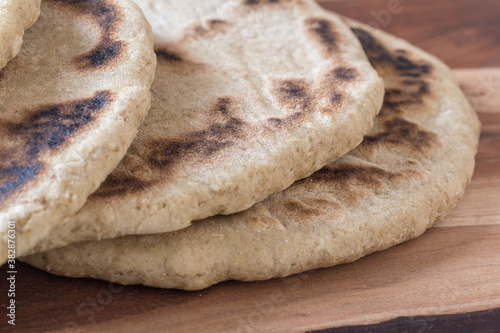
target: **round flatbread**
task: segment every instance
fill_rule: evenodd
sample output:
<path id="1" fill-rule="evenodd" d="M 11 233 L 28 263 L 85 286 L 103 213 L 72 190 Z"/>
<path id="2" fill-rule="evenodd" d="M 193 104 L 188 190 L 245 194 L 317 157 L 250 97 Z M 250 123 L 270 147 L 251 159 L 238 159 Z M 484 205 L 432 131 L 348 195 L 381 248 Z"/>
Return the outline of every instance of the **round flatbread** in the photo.
<path id="1" fill-rule="evenodd" d="M 16 227 L 16 256 L 24 254 L 63 222 L 64 218 L 75 213 L 123 157 L 150 105 L 150 86 L 153 80 L 156 61 L 153 49 L 153 39 L 151 29 L 139 8 L 130 0 L 94 0 L 74 1 L 48 0 L 43 2 L 40 17 L 32 28 L 27 31 L 22 50 L 0 73 L 0 204 L 0 263 L 7 259 L 7 230 Z"/>
<path id="2" fill-rule="evenodd" d="M 0 70 L 13 58 L 17 55 L 21 47 L 23 39 L 24 31 L 36 21 L 40 12 L 40 6 L 41 0 L 0 0 Z"/>
<path id="3" fill-rule="evenodd" d="M 316 268 L 350 262 L 372 252 L 384 249 L 417 236 L 449 212 L 461 196 L 472 175 L 479 134 L 479 122 L 447 67 L 435 58 L 401 40 L 353 21 L 349 21 L 373 65 L 384 79 L 386 86 L 384 106 L 373 127 L 356 149 L 307 178 L 297 182 L 283 192 L 272 196 L 244 212 L 230 216 L 218 216 L 197 222 L 190 227 L 177 232 L 155 235 L 131 236 L 97 242 L 83 242 L 25 258 L 26 262 L 56 274 L 77 277 L 92 277 L 127 284 L 140 284 L 166 288 L 199 289 L 224 280 L 233 279 L 247 281 L 280 277 Z"/>
<path id="4" fill-rule="evenodd" d="M 127 155 L 76 216 L 52 234 L 50 239 L 36 250 L 46 250 L 76 241 L 107 238 L 130 234 L 161 233 L 185 228 L 195 220 L 218 214 L 228 214 L 243 210 L 273 193 L 283 190 L 296 180 L 307 176 L 359 144 L 371 125 L 383 101 L 383 83 L 366 58 L 356 37 L 337 16 L 329 16 L 312 1 L 181 1 L 152 0 L 138 2 L 153 26 L 158 65 L 152 89 L 152 107 Z"/>

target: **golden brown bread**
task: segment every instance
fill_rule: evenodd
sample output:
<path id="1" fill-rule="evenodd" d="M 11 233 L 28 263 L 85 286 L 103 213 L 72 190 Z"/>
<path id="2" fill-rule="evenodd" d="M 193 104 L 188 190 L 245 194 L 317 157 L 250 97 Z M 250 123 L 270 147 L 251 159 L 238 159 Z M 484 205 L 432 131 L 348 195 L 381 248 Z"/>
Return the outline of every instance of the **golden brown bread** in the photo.
<path id="1" fill-rule="evenodd" d="M 20 256 L 30 250 L 68 217 L 74 214 L 123 157 L 149 107 L 150 101 L 149 89 L 153 79 L 156 60 L 154 55 L 151 29 L 139 8 L 129 0 L 103 0 L 65 1 L 47 0 L 42 3 L 42 11 L 38 20 L 27 32 L 21 52 L 0 72 L 0 226 L 0 262 L 4 262 L 7 256 L 7 224 L 10 220 L 16 224 L 16 255 Z"/>
<path id="2" fill-rule="evenodd" d="M 350 262 L 372 252 L 384 249 L 420 235 L 435 222 L 441 219 L 454 207 L 472 176 L 479 132 L 479 120 L 453 78 L 451 71 L 440 61 L 400 39 L 350 20 L 349 24 L 362 43 L 371 62 L 384 79 L 386 87 L 384 106 L 373 127 L 357 148 L 307 178 L 294 183 L 291 187 L 266 199 L 243 212 L 228 216 L 217 216 L 196 222 L 188 228 L 172 233 L 124 237 L 96 242 L 83 242 L 24 258 L 26 262 L 55 274 L 76 277 L 91 277 L 127 284 L 141 284 L 163 288 L 200 289 L 221 281 L 232 279 L 248 281 L 280 277 L 316 268 Z"/>
<path id="3" fill-rule="evenodd" d="M 339 18 L 328 14 L 311 1 L 286 1 L 247 3 L 239 0 L 183 1 L 152 0 L 138 2 L 153 26 L 158 65 L 152 89 L 152 107 L 124 159 L 78 213 L 34 250 L 45 250 L 77 241 L 108 238 L 124 235 L 167 232 L 188 227 L 192 221 L 217 214 L 228 214 L 243 210 L 273 193 L 283 190 L 296 180 L 305 177 L 356 146 L 371 126 L 383 100 L 383 85 L 381 79 L 369 64 L 356 37 Z"/>

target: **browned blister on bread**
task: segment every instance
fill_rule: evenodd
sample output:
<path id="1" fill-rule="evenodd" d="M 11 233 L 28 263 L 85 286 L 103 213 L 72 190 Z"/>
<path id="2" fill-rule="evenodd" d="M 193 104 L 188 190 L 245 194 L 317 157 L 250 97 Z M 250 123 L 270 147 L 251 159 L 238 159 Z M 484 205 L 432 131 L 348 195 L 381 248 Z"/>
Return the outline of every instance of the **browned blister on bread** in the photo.
<path id="1" fill-rule="evenodd" d="M 128 0 L 85 0 L 79 1 L 47 0 L 42 3 L 40 17 L 24 36 L 25 42 L 19 54 L 0 71 L 0 206 L 0 263 L 7 259 L 7 225 L 16 225 L 16 255 L 20 256 L 32 250 L 79 209 L 123 157 L 150 105 L 150 87 L 153 80 L 156 62 L 151 28 L 138 7 Z"/>

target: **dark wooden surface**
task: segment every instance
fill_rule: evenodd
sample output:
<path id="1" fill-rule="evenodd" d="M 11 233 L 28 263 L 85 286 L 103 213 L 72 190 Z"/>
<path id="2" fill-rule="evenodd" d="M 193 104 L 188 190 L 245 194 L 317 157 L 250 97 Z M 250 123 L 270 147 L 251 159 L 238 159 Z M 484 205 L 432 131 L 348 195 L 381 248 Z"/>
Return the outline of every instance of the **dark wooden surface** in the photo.
<path id="1" fill-rule="evenodd" d="M 400 317 L 380 323 L 370 325 L 358 326 L 347 326 L 314 331 L 309 333 L 345 333 L 354 332 L 358 333 L 391 332 L 420 333 L 424 332 L 428 333 L 461 332 L 459 333 L 474 332 L 496 332 L 500 331 L 500 308 L 461 314 L 425 316 L 409 317 Z"/>
<path id="2" fill-rule="evenodd" d="M 72 279 L 54 276 L 19 263 L 16 288 L 17 316 L 17 332 L 57 331 L 62 332 L 95 332 L 102 331 L 133 332 L 261 332 L 326 330 L 333 332 L 348 332 L 353 330 L 370 332 L 399 331 L 420 331 L 423 320 L 434 322 L 451 331 L 462 322 L 469 331 L 494 332 L 499 319 L 500 291 L 500 104 L 494 103 L 500 92 L 500 0 L 401 0 L 402 10 L 384 22 L 383 29 L 408 40 L 436 55 L 454 68 L 494 67 L 479 73 L 475 70 L 457 72 L 467 93 L 480 112 L 483 128 L 475 175 L 462 201 L 446 219 L 417 239 L 371 255 L 351 264 L 308 272 L 287 278 L 253 283 L 226 282 L 199 292 L 154 289 L 140 286 L 120 286 L 89 279 Z M 375 21 L 374 14 L 388 9 L 389 0 L 321 1 L 325 7 L 365 22 Z M 11 330 L 6 324 L 6 266 L 0 270 L 1 309 L 0 332 Z M 469 325 L 470 319 L 479 317 L 483 324 Z"/>
<path id="3" fill-rule="evenodd" d="M 481 0 L 477 1 L 465 0 L 325 0 L 319 2 L 326 8 L 358 20 L 364 23 L 376 23 L 384 30 L 402 38 L 406 39 L 425 50 L 436 55 L 453 68 L 500 67 L 500 0 Z M 401 5 L 394 7 L 390 6 L 392 2 L 397 2 Z M 394 14 L 390 15 L 390 9 Z"/>

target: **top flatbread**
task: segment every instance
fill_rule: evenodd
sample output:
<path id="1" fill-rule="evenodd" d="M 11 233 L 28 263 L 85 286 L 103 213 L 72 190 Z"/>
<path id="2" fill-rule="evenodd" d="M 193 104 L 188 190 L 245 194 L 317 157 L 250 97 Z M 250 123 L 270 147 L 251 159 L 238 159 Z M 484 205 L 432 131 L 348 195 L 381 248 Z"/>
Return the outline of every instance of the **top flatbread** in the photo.
<path id="1" fill-rule="evenodd" d="M 231 279 L 248 281 L 280 277 L 311 269 L 349 262 L 374 251 L 381 250 L 419 235 L 447 214 L 461 196 L 472 175 L 479 134 L 479 122 L 447 67 L 435 58 L 401 40 L 380 31 L 349 21 L 373 65 L 384 79 L 386 86 L 384 106 L 373 127 L 358 147 L 337 161 L 244 212 L 229 216 L 219 216 L 196 222 L 190 227 L 177 232 L 155 235 L 131 236 L 97 242 L 84 242 L 25 258 L 28 263 L 57 274 L 78 277 L 86 276 L 127 284 L 141 284 L 167 288 L 200 289 L 220 281 Z"/>
<path id="2" fill-rule="evenodd" d="M 337 16 L 329 16 L 313 2 L 307 1 L 180 1 L 153 0 L 138 2 L 153 26 L 158 65 L 152 89 L 152 107 L 125 158 L 70 222 L 52 233 L 50 239 L 36 250 L 44 250 L 81 240 L 108 238 L 122 235 L 167 232 L 186 227 L 194 220 L 218 214 L 227 214 L 242 210 L 310 174 L 357 145 L 371 126 L 383 100 L 383 83 L 367 60 L 357 39 Z"/>
<path id="3" fill-rule="evenodd" d="M 40 4 L 41 0 L 0 0 L 0 70 L 13 58 L 16 56 L 20 49 L 22 44 L 24 31 L 34 23 L 38 17 L 40 12 Z"/>
<path id="4" fill-rule="evenodd" d="M 7 258 L 7 226 L 15 223 L 16 235 L 16 255 L 21 255 L 30 249 L 68 216 L 74 214 L 123 157 L 150 105 L 150 86 L 153 79 L 156 60 L 153 49 L 153 39 L 151 29 L 139 8 L 130 0 L 91 0 L 77 1 L 47 0 L 42 3 L 40 18 L 26 34 L 23 46 L 17 57 L 10 61 L 0 74 L 0 263 Z"/>

